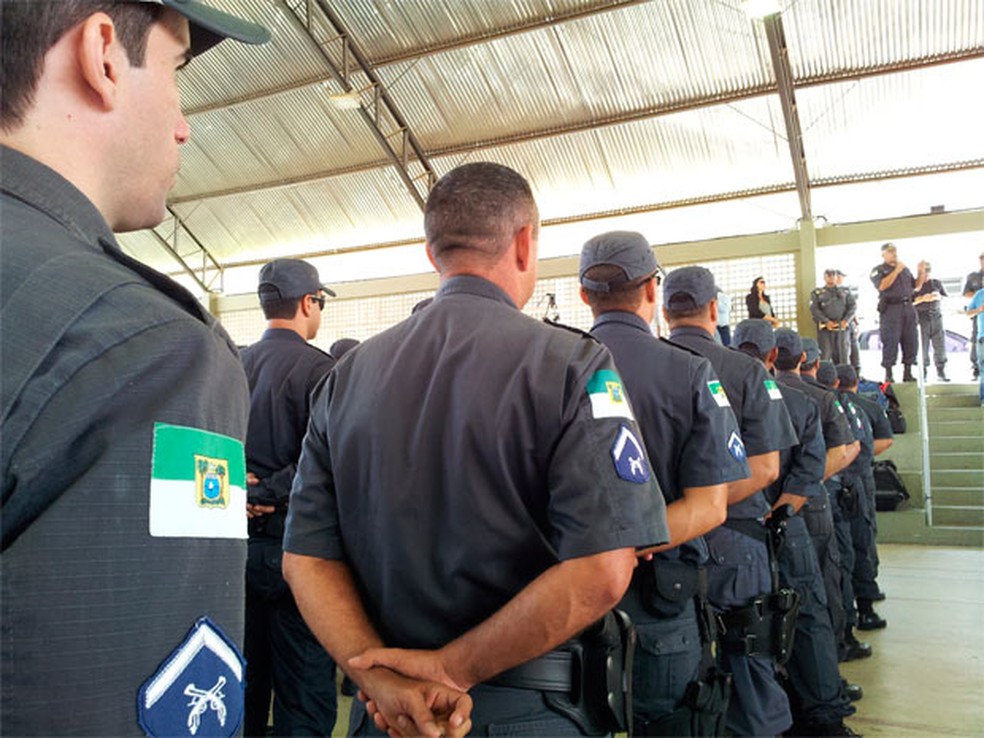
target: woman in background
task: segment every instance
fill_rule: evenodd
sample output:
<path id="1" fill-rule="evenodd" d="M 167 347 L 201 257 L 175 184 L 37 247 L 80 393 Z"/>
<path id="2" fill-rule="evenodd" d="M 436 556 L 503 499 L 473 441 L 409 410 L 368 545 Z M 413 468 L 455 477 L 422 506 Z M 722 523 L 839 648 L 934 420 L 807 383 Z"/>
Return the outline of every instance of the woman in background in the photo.
<path id="1" fill-rule="evenodd" d="M 757 318 L 766 320 L 775 328 L 779 326 L 780 322 L 775 316 L 772 307 L 770 298 L 765 292 L 765 278 L 760 276 L 754 280 L 752 287 L 746 298 L 746 304 L 750 318 Z"/>

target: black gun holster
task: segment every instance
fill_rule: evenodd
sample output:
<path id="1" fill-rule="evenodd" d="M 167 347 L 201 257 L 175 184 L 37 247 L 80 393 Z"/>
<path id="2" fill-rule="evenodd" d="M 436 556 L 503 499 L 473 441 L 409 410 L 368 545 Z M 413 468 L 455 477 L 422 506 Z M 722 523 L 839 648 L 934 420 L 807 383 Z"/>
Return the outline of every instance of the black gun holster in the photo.
<path id="1" fill-rule="evenodd" d="M 754 598 L 743 608 L 722 613 L 718 617 L 722 649 L 729 653 L 773 658 L 781 665 L 787 662 L 791 654 L 796 622 L 800 601 L 800 595 L 793 589 L 781 588 L 775 592 Z"/>
<path id="2" fill-rule="evenodd" d="M 625 732 L 632 736 L 632 666 L 636 640 L 636 632 L 629 616 L 622 611 L 613 610 L 577 638 L 563 645 L 560 649 L 572 653 L 580 678 L 573 683 L 570 692 L 546 691 L 544 695 L 545 702 L 552 709 L 574 721 L 586 735 L 598 735 Z"/>
<path id="3" fill-rule="evenodd" d="M 842 486 L 837 494 L 837 501 L 844 519 L 851 520 L 857 519 L 861 512 L 861 506 L 858 492 L 854 487 Z"/>

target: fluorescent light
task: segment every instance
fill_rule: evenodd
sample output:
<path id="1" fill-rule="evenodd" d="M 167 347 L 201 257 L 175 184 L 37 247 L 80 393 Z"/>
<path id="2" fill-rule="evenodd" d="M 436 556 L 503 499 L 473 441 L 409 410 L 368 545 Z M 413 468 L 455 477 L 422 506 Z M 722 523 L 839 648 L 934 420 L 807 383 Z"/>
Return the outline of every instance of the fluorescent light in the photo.
<path id="1" fill-rule="evenodd" d="M 358 109 L 361 105 L 361 100 L 359 92 L 353 91 L 351 92 L 328 94 L 328 101 L 331 106 L 341 110 L 351 110 Z"/>

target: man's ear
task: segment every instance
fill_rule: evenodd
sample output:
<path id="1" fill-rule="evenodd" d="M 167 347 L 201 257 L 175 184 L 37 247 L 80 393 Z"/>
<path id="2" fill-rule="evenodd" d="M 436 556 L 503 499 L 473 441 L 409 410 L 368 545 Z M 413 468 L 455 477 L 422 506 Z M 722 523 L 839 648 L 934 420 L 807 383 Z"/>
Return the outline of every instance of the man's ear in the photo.
<path id="1" fill-rule="evenodd" d="M 85 85 L 104 110 L 111 110 L 116 106 L 118 87 L 123 65 L 129 65 L 125 50 L 118 38 L 113 20 L 106 13 L 94 13 L 83 22 L 76 53 L 80 72 Z"/>
<path id="2" fill-rule="evenodd" d="M 645 299 L 648 304 L 653 304 L 656 302 L 657 292 L 657 288 L 656 279 L 650 279 L 645 285 Z"/>
<path id="3" fill-rule="evenodd" d="M 437 263 L 430 244 L 429 242 L 425 242 L 425 251 L 428 259 L 435 271 L 440 273 L 440 269 Z"/>
<path id="4" fill-rule="evenodd" d="M 517 231 L 514 237 L 515 253 L 516 262 L 521 272 L 527 272 L 535 261 L 533 233 L 533 224 L 527 224 Z"/>

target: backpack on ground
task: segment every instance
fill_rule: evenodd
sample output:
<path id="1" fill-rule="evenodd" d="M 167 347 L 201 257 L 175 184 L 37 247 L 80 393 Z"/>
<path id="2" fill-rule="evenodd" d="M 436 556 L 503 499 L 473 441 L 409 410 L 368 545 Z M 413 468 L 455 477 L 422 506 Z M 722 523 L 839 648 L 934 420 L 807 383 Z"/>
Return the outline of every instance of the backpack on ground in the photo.
<path id="1" fill-rule="evenodd" d="M 875 481 L 875 493 L 876 511 L 893 511 L 903 502 L 911 498 L 904 482 L 899 474 L 894 461 L 890 460 L 879 460 L 872 463 L 873 472 Z"/>

